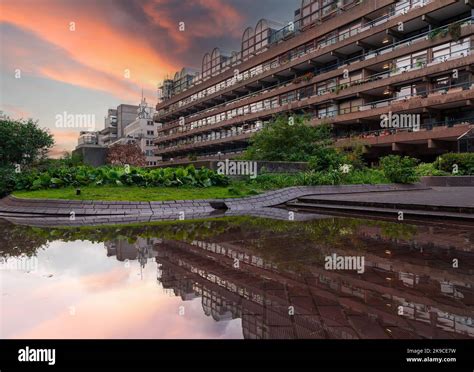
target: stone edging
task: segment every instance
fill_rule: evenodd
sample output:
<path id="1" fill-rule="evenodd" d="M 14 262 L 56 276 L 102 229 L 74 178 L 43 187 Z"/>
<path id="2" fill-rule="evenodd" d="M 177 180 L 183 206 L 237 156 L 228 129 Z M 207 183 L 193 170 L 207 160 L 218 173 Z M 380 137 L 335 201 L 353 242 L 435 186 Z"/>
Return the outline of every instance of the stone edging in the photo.
<path id="1" fill-rule="evenodd" d="M 367 192 L 403 191 L 426 189 L 422 184 L 408 185 L 388 184 L 390 185 L 356 185 L 291 187 L 272 191 L 259 195 L 241 198 L 190 200 L 139 202 L 111 201 L 75 201 L 55 199 L 23 199 L 12 196 L 8 196 L 0 200 L 0 217 L 22 217 L 35 218 L 56 216 L 61 217 L 73 215 L 78 216 L 146 216 L 162 215 L 178 217 L 181 213 L 210 213 L 221 207 L 234 211 L 252 210 L 279 205 L 305 195 L 314 195 Z"/>

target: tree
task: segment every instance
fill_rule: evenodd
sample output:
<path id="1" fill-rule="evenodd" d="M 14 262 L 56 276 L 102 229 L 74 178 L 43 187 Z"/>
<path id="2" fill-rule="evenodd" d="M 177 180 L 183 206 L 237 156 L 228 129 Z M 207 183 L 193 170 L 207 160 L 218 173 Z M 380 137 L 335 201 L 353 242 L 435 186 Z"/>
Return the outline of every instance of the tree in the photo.
<path id="1" fill-rule="evenodd" d="M 31 119 L 25 120 L 12 120 L 8 118 L 2 118 L 0 121 L 0 166 L 12 166 L 16 164 L 29 165 L 35 161 L 40 160 L 45 158 L 49 150 L 54 144 L 54 138 L 48 131 L 39 127 L 38 122 Z"/>
<path id="2" fill-rule="evenodd" d="M 311 126 L 306 123 L 307 119 L 303 116 L 298 116 L 290 117 L 280 116 L 268 124 L 251 138 L 250 145 L 247 149 L 244 155 L 244 159 L 251 160 L 282 161 L 309 161 L 312 156 L 320 155 L 321 149 L 325 149 L 333 144 L 331 136 L 331 129 L 329 125 Z"/>
<path id="3" fill-rule="evenodd" d="M 110 147 L 107 152 L 107 163 L 113 165 L 120 165 L 141 166 L 146 166 L 146 158 L 142 151 L 140 147 L 137 143 L 131 143 L 129 144 L 116 144 Z"/>

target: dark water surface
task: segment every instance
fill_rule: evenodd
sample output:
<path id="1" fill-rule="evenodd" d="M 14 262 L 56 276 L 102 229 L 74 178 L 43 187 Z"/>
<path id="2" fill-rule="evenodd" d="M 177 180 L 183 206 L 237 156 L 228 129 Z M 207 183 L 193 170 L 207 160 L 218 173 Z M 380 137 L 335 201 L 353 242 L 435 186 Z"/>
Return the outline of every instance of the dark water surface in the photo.
<path id="1" fill-rule="evenodd" d="M 1 301 L 0 337 L 5 338 L 320 338 L 345 339 L 370 338 L 474 338 L 474 229 L 465 228 L 406 224 L 347 218 L 328 218 L 305 222 L 289 222 L 258 218 L 239 217 L 201 221 L 172 222 L 153 225 L 62 229 L 26 227 L 0 221 L 0 259 Z M 364 258 L 364 272 L 360 274 L 353 270 L 329 270 L 325 268 L 326 257 L 334 255 Z"/>

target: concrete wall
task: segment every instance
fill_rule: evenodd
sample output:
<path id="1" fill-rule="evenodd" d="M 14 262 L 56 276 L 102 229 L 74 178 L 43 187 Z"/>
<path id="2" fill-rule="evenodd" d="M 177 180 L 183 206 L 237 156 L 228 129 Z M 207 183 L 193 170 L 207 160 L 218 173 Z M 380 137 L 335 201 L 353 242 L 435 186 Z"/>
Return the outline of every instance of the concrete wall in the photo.
<path id="1" fill-rule="evenodd" d="M 129 124 L 136 120 L 137 114 L 138 106 L 132 105 L 122 104 L 117 107 L 117 131 L 118 137 L 122 137 L 124 134 L 124 128 Z"/>
<path id="2" fill-rule="evenodd" d="M 82 156 L 84 164 L 96 167 L 100 166 L 105 165 L 106 162 L 107 148 L 99 146 L 83 146 L 76 148 L 73 152 L 73 154 L 78 154 Z"/>
<path id="3" fill-rule="evenodd" d="M 428 177 L 421 177 L 421 183 L 427 186 L 431 186 L 446 187 L 448 186 L 453 187 L 474 187 L 474 176 L 432 176 Z"/>

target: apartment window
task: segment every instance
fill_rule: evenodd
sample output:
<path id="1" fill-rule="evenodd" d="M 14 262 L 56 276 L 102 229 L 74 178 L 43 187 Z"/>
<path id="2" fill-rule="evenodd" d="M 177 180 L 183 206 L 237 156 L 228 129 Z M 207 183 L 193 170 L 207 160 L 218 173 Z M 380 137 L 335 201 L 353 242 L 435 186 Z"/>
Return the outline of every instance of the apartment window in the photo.
<path id="1" fill-rule="evenodd" d="M 435 90 L 438 89 L 442 90 L 444 88 L 448 88 L 450 85 L 450 77 L 448 76 L 442 76 L 444 77 L 439 77 L 435 79 L 433 83 L 433 87 Z"/>
<path id="2" fill-rule="evenodd" d="M 470 44 L 469 38 L 466 38 L 456 43 L 454 42 L 448 43 L 434 47 L 433 48 L 433 60 L 439 62 L 445 61 L 449 58 L 465 56 L 469 54 L 469 50 Z"/>
<path id="3" fill-rule="evenodd" d="M 339 113 L 340 115 L 347 114 L 355 112 L 357 112 L 362 104 L 362 99 L 357 99 L 355 100 L 347 101 L 340 104 L 339 107 Z"/>
<path id="4" fill-rule="evenodd" d="M 148 130 L 147 133 L 147 135 L 152 135 L 153 136 L 154 135 L 154 131 L 152 130 Z"/>
<path id="5" fill-rule="evenodd" d="M 398 98 L 402 98 L 416 95 L 416 85 L 414 84 L 410 85 L 401 87 L 397 94 L 396 94 Z"/>
<path id="6" fill-rule="evenodd" d="M 320 95 L 324 94 L 331 90 L 336 85 L 334 79 L 330 79 L 332 80 L 328 80 L 317 85 L 317 94 Z"/>

